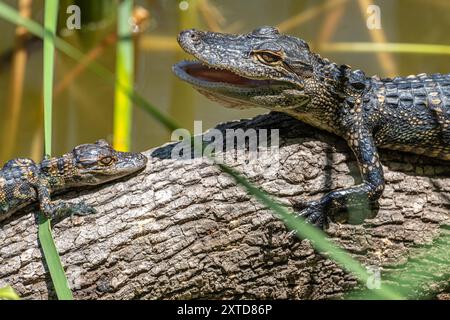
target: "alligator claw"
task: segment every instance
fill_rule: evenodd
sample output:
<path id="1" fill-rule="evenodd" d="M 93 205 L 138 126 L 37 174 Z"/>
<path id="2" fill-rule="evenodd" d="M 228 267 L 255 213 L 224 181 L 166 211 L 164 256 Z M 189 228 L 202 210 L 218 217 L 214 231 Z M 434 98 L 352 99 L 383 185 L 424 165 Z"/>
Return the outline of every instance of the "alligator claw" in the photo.
<path id="1" fill-rule="evenodd" d="M 68 216 L 75 215 L 83 216 L 93 214 L 97 212 L 94 208 L 90 206 L 83 202 L 79 202 L 74 204 L 63 203 L 58 204 L 54 206 L 50 212 L 46 214 L 47 218 L 52 219 L 56 219 L 58 220 Z"/>
<path id="2" fill-rule="evenodd" d="M 295 216 L 304 218 L 307 223 L 315 225 L 316 227 L 323 228 L 326 221 L 327 214 L 323 205 L 319 202 L 315 201 L 310 201 L 312 202 L 302 203 L 294 205 L 294 209 L 298 211 Z"/>
<path id="3" fill-rule="evenodd" d="M 83 202 L 79 202 L 72 205 L 71 204 L 71 208 L 72 214 L 82 216 L 93 214 L 97 213 L 97 210 L 91 206 L 90 206 Z"/>

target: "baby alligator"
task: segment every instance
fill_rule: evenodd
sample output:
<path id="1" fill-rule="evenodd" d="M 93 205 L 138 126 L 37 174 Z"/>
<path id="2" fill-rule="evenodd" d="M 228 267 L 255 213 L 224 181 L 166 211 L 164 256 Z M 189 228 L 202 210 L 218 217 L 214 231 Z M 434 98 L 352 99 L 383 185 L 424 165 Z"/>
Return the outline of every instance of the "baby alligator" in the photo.
<path id="1" fill-rule="evenodd" d="M 421 75 L 386 79 L 367 77 L 361 70 L 353 70 L 347 65 L 338 65 L 311 52 L 306 42 L 294 37 L 280 34 L 275 27 L 261 27 L 250 33 L 237 35 L 198 31 L 193 29 L 180 32 L 178 39 L 180 46 L 198 60 L 180 62 L 172 68 L 178 77 L 194 86 L 201 93 L 231 108 L 260 107 L 284 113 L 318 128 L 326 130 L 344 138 L 356 156 L 362 177 L 362 183 L 349 188 L 333 191 L 316 201 L 301 204 L 299 214 L 312 223 L 322 226 L 329 212 L 344 209 L 360 209 L 377 201 L 384 190 L 384 176 L 376 147 L 417 153 L 444 160 L 450 160 L 450 74 Z"/>
<path id="2" fill-rule="evenodd" d="M 93 144 L 85 144 L 75 147 L 73 151 L 57 158 L 46 158 L 39 165 L 30 159 L 20 158 L 8 161 L 0 171 L 0 221 L 4 220 L 16 211 L 36 201 L 39 202 L 40 209 L 47 218 L 60 217 L 71 214 L 87 214 L 96 212 L 93 208 L 82 202 L 70 205 L 63 202 L 56 204 L 52 202 L 50 197 L 51 193 L 69 188 L 100 184 L 126 176 L 144 168 L 148 159 L 140 153 L 117 152 L 104 140 L 100 140 Z"/>

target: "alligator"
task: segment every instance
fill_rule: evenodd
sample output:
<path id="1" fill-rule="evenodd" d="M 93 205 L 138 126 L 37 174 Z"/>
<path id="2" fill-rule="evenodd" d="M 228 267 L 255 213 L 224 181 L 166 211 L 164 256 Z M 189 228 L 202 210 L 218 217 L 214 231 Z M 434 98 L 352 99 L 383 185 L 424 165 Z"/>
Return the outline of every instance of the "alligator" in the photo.
<path id="1" fill-rule="evenodd" d="M 306 42 L 293 36 L 280 34 L 276 28 L 265 26 L 248 33 L 238 35 L 199 31 L 194 29 L 182 31 L 178 37 L 178 42 L 183 50 L 194 57 L 194 61 L 182 61 L 173 66 L 174 73 L 207 97 L 232 108 L 262 107 L 273 111 L 282 112 L 317 128 L 328 131 L 345 139 L 356 157 L 362 179 L 361 183 L 352 187 L 332 191 L 317 200 L 293 204 L 297 215 L 305 218 L 307 222 L 322 227 L 328 220 L 330 213 L 375 207 L 384 190 L 385 181 L 377 147 L 414 153 L 443 160 L 450 160 L 450 74 L 423 74 L 381 79 L 376 76 L 368 77 L 362 70 L 354 70 L 348 65 L 336 64 L 311 51 Z"/>
<path id="2" fill-rule="evenodd" d="M 71 152 L 58 157 L 47 157 L 40 163 L 36 163 L 32 160 L 27 158 L 17 158 L 8 161 L 0 171 L 0 222 L 11 216 L 12 214 L 38 200 L 41 212 L 48 218 L 62 218 L 71 214 L 84 215 L 97 212 L 94 208 L 83 202 L 72 204 L 61 202 L 56 204 L 51 201 L 51 194 L 69 189 L 101 184 L 127 176 L 144 168 L 147 162 L 147 158 L 142 153 L 121 152 L 114 150 L 105 139 L 92 144 L 83 144 L 76 147 Z"/>

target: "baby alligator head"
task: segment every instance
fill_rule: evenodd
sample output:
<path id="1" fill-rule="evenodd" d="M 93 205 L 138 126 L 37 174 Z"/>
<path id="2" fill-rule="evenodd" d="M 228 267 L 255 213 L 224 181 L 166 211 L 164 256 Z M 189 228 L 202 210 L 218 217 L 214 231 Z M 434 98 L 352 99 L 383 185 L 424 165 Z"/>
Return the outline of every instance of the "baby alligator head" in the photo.
<path id="1" fill-rule="evenodd" d="M 271 27 L 261 27 L 248 34 L 236 35 L 199 31 L 194 29 L 183 31 L 178 35 L 178 42 L 185 51 L 195 57 L 196 61 L 184 61 L 174 65 L 173 70 L 178 77 L 194 86 L 197 90 L 211 99 L 218 101 L 228 107 L 239 108 L 258 106 L 280 111 L 291 108 L 297 108 L 309 103 L 310 97 L 307 92 L 307 79 L 313 76 L 313 55 L 304 41 L 294 37 L 279 34 L 278 29 Z"/>
<path id="2" fill-rule="evenodd" d="M 63 174 L 65 182 L 65 187 L 73 187 L 87 185 L 97 185 L 126 176 L 145 168 L 147 161 L 147 157 L 140 153 L 120 152 L 115 150 L 104 140 L 100 140 L 93 144 L 85 144 L 75 147 L 71 153 L 66 154 L 60 159 L 64 159 L 64 163 L 66 167 Z"/>

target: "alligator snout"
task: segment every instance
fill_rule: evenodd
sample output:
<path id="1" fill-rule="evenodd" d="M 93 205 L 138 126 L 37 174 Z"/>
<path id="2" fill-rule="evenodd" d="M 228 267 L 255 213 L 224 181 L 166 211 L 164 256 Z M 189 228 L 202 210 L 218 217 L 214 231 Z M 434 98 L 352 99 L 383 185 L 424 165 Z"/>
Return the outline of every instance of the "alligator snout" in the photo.
<path id="1" fill-rule="evenodd" d="M 201 31 L 194 29 L 189 29 L 180 32 L 177 38 L 178 42 L 182 47 L 191 45 L 195 45 L 199 43 L 204 33 Z"/>

